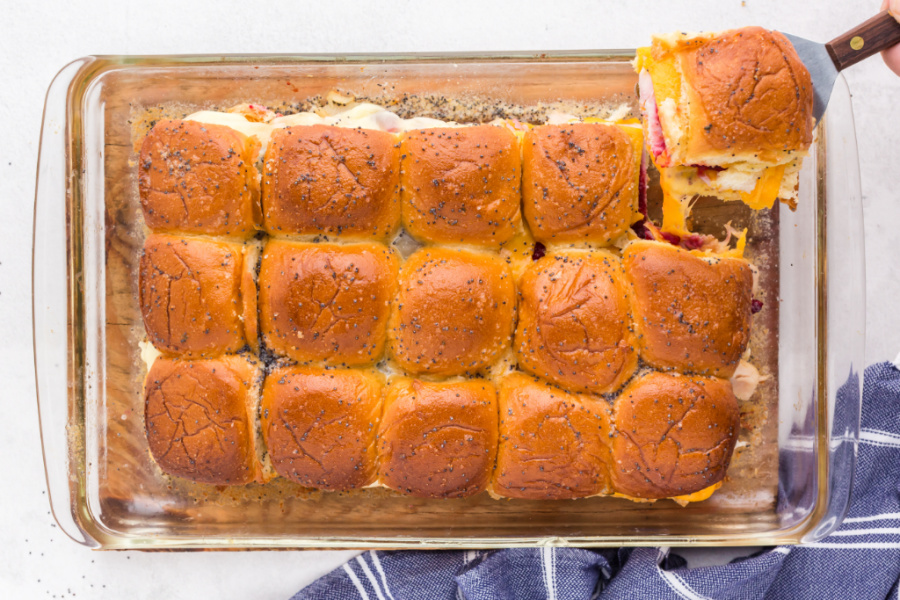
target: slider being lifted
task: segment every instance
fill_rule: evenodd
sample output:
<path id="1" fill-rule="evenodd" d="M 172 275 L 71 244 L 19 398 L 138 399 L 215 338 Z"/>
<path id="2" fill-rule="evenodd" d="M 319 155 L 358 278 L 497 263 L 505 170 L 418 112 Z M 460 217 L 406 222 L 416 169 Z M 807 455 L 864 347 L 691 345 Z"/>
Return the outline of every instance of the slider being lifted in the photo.
<path id="1" fill-rule="evenodd" d="M 654 36 L 651 46 L 638 49 L 635 67 L 639 74 L 640 101 L 647 148 L 660 171 L 663 192 L 674 200 L 688 199 L 696 195 L 713 196 L 726 200 L 742 200 L 754 209 L 769 208 L 778 197 L 789 204 L 796 203 L 801 162 L 811 144 L 813 132 L 813 90 L 810 75 L 791 44 L 782 34 L 757 27 L 748 27 L 715 34 L 675 34 Z"/>

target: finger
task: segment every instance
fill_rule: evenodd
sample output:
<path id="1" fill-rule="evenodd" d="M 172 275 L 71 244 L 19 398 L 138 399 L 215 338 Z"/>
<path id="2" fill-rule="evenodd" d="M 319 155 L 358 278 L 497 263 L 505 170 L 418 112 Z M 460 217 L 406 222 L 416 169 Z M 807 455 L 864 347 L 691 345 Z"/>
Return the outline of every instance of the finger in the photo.
<path id="1" fill-rule="evenodd" d="M 900 75 L 900 43 L 882 52 L 883 58 L 886 64 L 895 74 Z M 892 16 L 900 22 L 900 0 L 883 0 L 881 10 L 888 9 Z"/>
<path id="2" fill-rule="evenodd" d="M 900 75 L 900 43 L 882 52 L 883 59 L 887 65 L 895 74 Z"/>
<path id="3" fill-rule="evenodd" d="M 883 10 L 887 9 L 892 15 L 896 19 L 900 22 L 900 0 L 883 0 L 881 9 Z"/>

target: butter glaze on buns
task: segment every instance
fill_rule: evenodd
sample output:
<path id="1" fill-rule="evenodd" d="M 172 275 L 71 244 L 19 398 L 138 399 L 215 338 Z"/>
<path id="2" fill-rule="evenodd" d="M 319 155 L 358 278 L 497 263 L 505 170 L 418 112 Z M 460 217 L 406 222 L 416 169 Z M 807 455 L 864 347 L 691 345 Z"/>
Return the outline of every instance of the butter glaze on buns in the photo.
<path id="1" fill-rule="evenodd" d="M 463 243 L 494 247 L 511 239 L 520 230 L 520 156 L 516 137 L 508 128 L 491 125 L 479 125 L 470 127 L 421 129 L 406 132 L 401 144 L 401 197 L 403 224 L 414 237 L 423 242 L 446 243 Z"/>
<path id="2" fill-rule="evenodd" d="M 179 120 L 160 120 L 151 130 L 142 143 L 138 167 L 140 197 L 146 224 L 153 231 L 217 235 L 246 239 L 254 235 L 260 222 L 259 193 L 259 173 L 255 166 L 260 147 L 259 141 L 226 126 Z"/>
<path id="3" fill-rule="evenodd" d="M 513 278 L 506 263 L 490 255 L 438 248 L 424 248 L 411 255 L 400 269 L 399 296 L 391 318 L 391 357 L 408 373 L 450 376 L 477 371 L 494 363 L 509 346 L 514 326 L 516 295 Z"/>
<path id="4" fill-rule="evenodd" d="M 388 132 L 320 125 L 275 128 L 267 147 L 263 178 L 263 217 L 266 231 L 273 235 L 292 234 L 333 234 L 380 239 L 386 238 L 396 230 L 400 222 L 399 185 L 399 152 L 395 137 Z"/>
<path id="5" fill-rule="evenodd" d="M 139 284 L 141 311 L 148 338 L 162 352 L 193 357 L 208 356 L 237 351 L 249 343 L 256 346 L 256 286 L 244 262 L 244 248 L 243 244 L 152 233 L 146 240 L 139 266 Z"/>
<path id="6" fill-rule="evenodd" d="M 702 257 L 664 242 L 633 241 L 623 250 L 623 262 L 627 278 L 632 286 L 632 307 L 640 352 L 644 361 L 653 367 L 729 377 L 733 374 L 750 339 L 753 276 L 750 264 L 746 260 L 711 256 Z"/>
<path id="7" fill-rule="evenodd" d="M 391 383 L 385 395 L 383 415 L 378 435 L 379 473 L 380 482 L 391 489 L 413 496 L 431 498 L 458 498 L 471 496 L 484 490 L 488 483 L 493 469 L 497 449 L 498 423 L 496 389 L 485 380 L 471 380 L 448 383 L 434 383 L 402 378 Z"/>
<path id="8" fill-rule="evenodd" d="M 156 463 L 165 473 L 197 482 L 219 485 L 240 485 L 263 480 L 256 447 L 255 408 L 258 401 L 261 368 L 254 359 L 233 355 L 207 360 L 187 360 L 159 358 L 152 364 L 145 383 L 145 422 L 150 451 Z"/>
<path id="9" fill-rule="evenodd" d="M 615 402 L 615 434 L 612 444 L 613 461 L 611 471 L 612 482 L 615 491 L 630 497 L 654 499 L 685 495 L 699 491 L 723 480 L 740 430 L 740 412 L 729 381 L 710 377 L 693 377 L 672 373 L 651 372 L 629 383 Z"/>
<path id="10" fill-rule="evenodd" d="M 282 367 L 270 372 L 265 381 L 261 404 L 261 426 L 271 462 L 278 474 L 305 486 L 323 490 L 340 491 L 363 487 L 373 482 L 376 475 L 376 436 L 382 405 L 382 376 L 376 372 L 349 370 L 327 370 L 296 367 Z"/>
<path id="11" fill-rule="evenodd" d="M 522 196 L 525 217 L 535 239 L 542 242 L 560 242 L 583 241 L 607 244 L 630 228 L 631 224 L 640 218 L 637 212 L 640 166 L 640 131 L 635 127 L 636 138 L 629 135 L 624 128 L 611 124 L 589 123 L 574 124 L 538 126 L 527 132 L 522 142 L 523 174 Z"/>
<path id="12" fill-rule="evenodd" d="M 519 314 L 514 346 L 520 368 L 572 391 L 599 393 L 613 392 L 624 384 L 636 369 L 638 355 L 636 350 L 626 283 L 620 259 L 608 252 L 571 250 L 545 256 L 526 269 L 519 283 Z"/>
<path id="13" fill-rule="evenodd" d="M 580 498 L 605 493 L 611 489 L 608 468 L 610 458 L 609 440 L 611 407 L 603 398 L 572 394 L 521 373 L 512 373 L 501 382 L 499 396 L 500 434 L 496 468 L 491 485 L 491 494 L 500 497 L 543 500 Z"/>
<path id="14" fill-rule="evenodd" d="M 396 294 L 398 259 L 394 252 L 379 244 L 354 244 L 342 245 L 305 243 L 271 240 L 266 244 L 262 256 L 259 279 L 259 303 L 261 330 L 268 348 L 277 354 L 304 363 L 319 361 L 329 364 L 354 366 L 376 363 L 383 354 L 391 302 Z"/>

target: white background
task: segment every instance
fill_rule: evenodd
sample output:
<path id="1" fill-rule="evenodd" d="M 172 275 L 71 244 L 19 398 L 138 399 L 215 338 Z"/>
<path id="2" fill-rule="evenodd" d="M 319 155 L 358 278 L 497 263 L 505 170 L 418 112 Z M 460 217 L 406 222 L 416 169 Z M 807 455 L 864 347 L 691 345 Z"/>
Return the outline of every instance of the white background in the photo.
<path id="1" fill-rule="evenodd" d="M 31 233 L 36 156 L 44 93 L 54 74 L 71 59 L 90 54 L 263 53 L 502 50 L 625 48 L 646 44 L 651 33 L 675 30 L 716 30 L 755 23 L 824 42 L 875 13 L 879 0 L 741 0 L 541 1 L 494 4 L 486 0 L 431 3 L 321 0 L 317 2 L 209 2 L 130 0 L 36 2 L 4 0 L 0 3 L 0 278 L 0 506 L 0 598 L 286 598 L 317 577 L 344 562 L 352 553 L 294 552 L 143 553 L 133 552 L 91 552 L 64 537 L 50 515 L 43 470 L 34 390 L 30 297 Z M 900 225 L 900 125 L 900 78 L 893 77 L 878 57 L 852 68 L 846 75 L 853 90 L 866 220 L 868 315 L 867 362 L 888 360 L 900 349 L 900 279 L 898 237 Z"/>

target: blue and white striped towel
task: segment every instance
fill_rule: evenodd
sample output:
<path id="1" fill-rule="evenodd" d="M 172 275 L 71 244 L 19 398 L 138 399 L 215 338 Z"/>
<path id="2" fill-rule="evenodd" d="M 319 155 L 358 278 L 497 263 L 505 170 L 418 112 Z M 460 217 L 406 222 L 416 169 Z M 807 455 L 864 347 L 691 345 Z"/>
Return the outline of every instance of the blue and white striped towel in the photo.
<path id="1" fill-rule="evenodd" d="M 595 550 L 564 548 L 520 549 L 454 552 L 367 552 L 297 593 L 293 600 L 480 600 L 671 599 L 686 600 L 709 599 L 900 599 L 898 581 L 900 574 L 900 370 L 888 362 L 870 366 L 865 373 L 858 468 L 849 515 L 838 530 L 818 543 L 772 548 L 722 566 L 688 568 L 676 550 L 650 548 Z"/>

